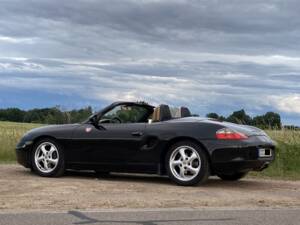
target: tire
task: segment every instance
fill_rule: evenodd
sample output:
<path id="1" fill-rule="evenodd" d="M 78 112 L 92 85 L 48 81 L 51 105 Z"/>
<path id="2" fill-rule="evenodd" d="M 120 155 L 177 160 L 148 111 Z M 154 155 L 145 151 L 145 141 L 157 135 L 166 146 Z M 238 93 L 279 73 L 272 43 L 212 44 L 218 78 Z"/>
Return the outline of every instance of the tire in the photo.
<path id="1" fill-rule="evenodd" d="M 195 185 L 200 183 L 202 184 L 206 182 L 210 174 L 210 170 L 208 158 L 206 152 L 197 144 L 191 141 L 182 141 L 172 145 L 167 154 L 165 160 L 165 166 L 168 175 L 170 179 L 179 185 L 186 186 L 190 186 Z"/>
<path id="2" fill-rule="evenodd" d="M 63 175 L 65 171 L 65 168 L 64 153 L 62 148 L 61 145 L 54 140 L 52 139 L 46 138 L 39 141 L 34 145 L 31 156 L 32 164 L 32 170 L 37 174 L 43 177 L 58 177 Z"/>
<path id="3" fill-rule="evenodd" d="M 247 172 L 235 172 L 237 173 L 229 174 L 218 174 L 217 176 L 223 180 L 228 181 L 236 181 L 241 179 L 247 175 L 249 173 Z"/>

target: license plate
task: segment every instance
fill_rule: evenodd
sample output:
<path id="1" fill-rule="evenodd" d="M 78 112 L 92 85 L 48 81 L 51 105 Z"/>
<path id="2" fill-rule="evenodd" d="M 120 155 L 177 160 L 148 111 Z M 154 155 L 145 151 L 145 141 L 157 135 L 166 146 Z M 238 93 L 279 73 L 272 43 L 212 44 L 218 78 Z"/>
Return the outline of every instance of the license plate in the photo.
<path id="1" fill-rule="evenodd" d="M 260 148 L 259 151 L 259 157 L 271 157 L 272 156 L 272 152 L 271 149 Z"/>

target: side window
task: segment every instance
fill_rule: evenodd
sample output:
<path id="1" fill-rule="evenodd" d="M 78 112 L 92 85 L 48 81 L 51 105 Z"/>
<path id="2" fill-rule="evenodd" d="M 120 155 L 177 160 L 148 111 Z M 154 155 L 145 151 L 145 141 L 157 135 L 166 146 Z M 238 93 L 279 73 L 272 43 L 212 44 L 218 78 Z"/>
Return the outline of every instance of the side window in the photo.
<path id="1" fill-rule="evenodd" d="M 121 106 L 117 106 L 115 107 L 111 110 L 105 113 L 101 118 L 100 123 L 101 121 L 104 122 L 111 122 L 113 120 L 118 118 L 118 113 L 121 109 Z"/>
<path id="2" fill-rule="evenodd" d="M 114 108 L 103 115 L 100 121 L 100 123 L 134 123 L 143 122 L 145 121 L 141 121 L 147 116 L 148 112 L 149 111 L 145 108 L 140 106 L 135 106 L 119 105 Z"/>

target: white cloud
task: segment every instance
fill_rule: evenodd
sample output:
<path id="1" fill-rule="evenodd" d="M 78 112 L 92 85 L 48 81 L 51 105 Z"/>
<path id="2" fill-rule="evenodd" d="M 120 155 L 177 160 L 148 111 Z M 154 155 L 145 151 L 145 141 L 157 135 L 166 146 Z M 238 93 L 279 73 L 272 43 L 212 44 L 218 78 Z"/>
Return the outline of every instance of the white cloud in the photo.
<path id="1" fill-rule="evenodd" d="M 278 110 L 283 113 L 299 112 L 297 103 L 300 90 L 300 46 L 299 5 L 297 1 L 286 1 L 285 5 L 277 1 L 263 3 L 259 0 L 247 1 L 231 1 L 220 4 L 220 1 L 201 1 L 191 0 L 163 1 L 159 0 L 143 1 L 134 0 L 70 1 L 49 0 L 45 1 L 33 0 L 28 3 L 21 0 L 10 0 L 2 3 L 0 12 L 0 87 L 10 87 L 17 90 L 29 90 L 80 96 L 88 101 L 143 100 L 156 104 L 163 103 L 188 105 L 201 112 L 216 111 L 220 113 L 246 108 L 251 113 Z M 2 95 L 0 101 L 14 97 Z"/>
<path id="2" fill-rule="evenodd" d="M 278 110 L 289 113 L 295 113 L 300 114 L 300 94 L 289 94 L 291 95 L 277 96 L 272 96 L 270 97 L 271 101 L 275 106 Z"/>
<path id="3" fill-rule="evenodd" d="M 34 39 L 32 38 L 16 38 L 4 36 L 0 36 L 0 43 L 3 42 L 5 42 L 15 44 L 21 43 L 26 44 L 32 44 L 34 43 Z"/>

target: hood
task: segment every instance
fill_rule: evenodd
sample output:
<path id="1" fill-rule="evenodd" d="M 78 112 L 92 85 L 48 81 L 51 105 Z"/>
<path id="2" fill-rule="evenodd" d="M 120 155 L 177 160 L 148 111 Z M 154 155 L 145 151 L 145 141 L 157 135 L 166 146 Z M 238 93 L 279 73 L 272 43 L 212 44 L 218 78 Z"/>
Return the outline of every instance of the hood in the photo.
<path id="1" fill-rule="evenodd" d="M 267 136 L 267 134 L 262 130 L 258 128 L 253 126 L 237 124 L 228 122 L 222 122 L 215 119 L 210 118 L 198 117 L 187 117 L 183 118 L 180 118 L 168 121 L 169 122 L 191 122 L 208 123 L 220 125 L 222 127 L 224 127 L 229 128 L 238 132 L 240 132 L 248 136 Z"/>
<path id="2" fill-rule="evenodd" d="M 41 127 L 35 128 L 29 131 L 28 133 L 38 133 L 43 132 L 56 131 L 60 130 L 71 129 L 76 127 L 80 125 L 81 124 L 65 124 L 61 125 L 49 125 Z"/>

